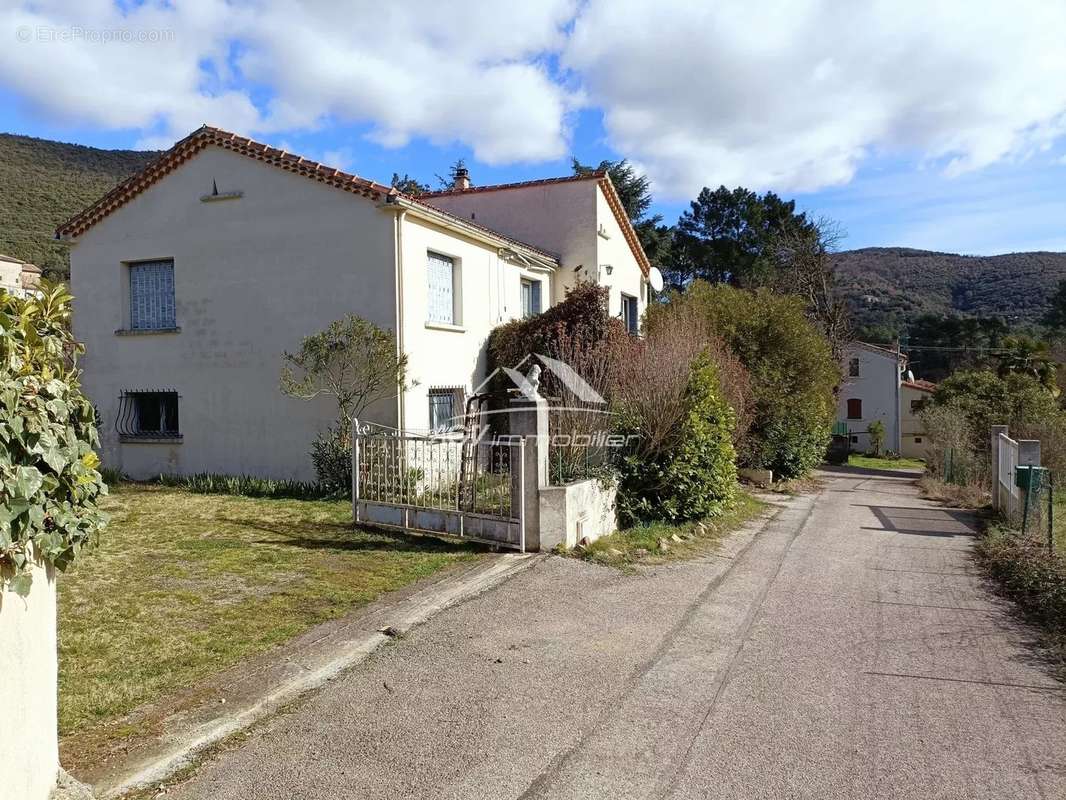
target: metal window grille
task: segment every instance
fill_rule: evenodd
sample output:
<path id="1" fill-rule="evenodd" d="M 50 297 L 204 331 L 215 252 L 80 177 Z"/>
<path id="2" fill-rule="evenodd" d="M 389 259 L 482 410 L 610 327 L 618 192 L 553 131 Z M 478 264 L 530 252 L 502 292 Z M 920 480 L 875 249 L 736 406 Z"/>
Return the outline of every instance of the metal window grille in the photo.
<path id="1" fill-rule="evenodd" d="M 121 395 L 119 412 L 116 422 L 116 430 L 122 436 L 142 438 L 180 438 L 179 411 L 179 397 L 176 391 L 128 391 Z"/>
<path id="2" fill-rule="evenodd" d="M 427 266 L 428 304 L 427 318 L 429 322 L 455 324 L 454 290 L 455 274 L 455 266 L 453 258 L 429 252 Z"/>
<path id="3" fill-rule="evenodd" d="M 852 358 L 849 362 L 849 377 L 860 377 L 860 358 Z"/>
<path id="4" fill-rule="evenodd" d="M 176 327 L 175 291 L 173 261 L 167 260 L 132 264 L 129 268 L 130 282 L 131 328 L 137 330 L 156 330 Z"/>
<path id="5" fill-rule="evenodd" d="M 464 390 L 460 388 L 431 388 L 428 393 L 429 411 L 429 430 L 436 433 L 456 429 L 462 426 L 463 421 L 461 417 L 463 406 L 463 400 Z"/>

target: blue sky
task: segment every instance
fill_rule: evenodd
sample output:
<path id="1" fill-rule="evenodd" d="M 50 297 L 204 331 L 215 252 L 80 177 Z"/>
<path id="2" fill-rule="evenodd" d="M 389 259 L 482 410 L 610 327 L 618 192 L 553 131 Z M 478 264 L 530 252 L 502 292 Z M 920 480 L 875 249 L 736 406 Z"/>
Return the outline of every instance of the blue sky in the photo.
<path id="1" fill-rule="evenodd" d="M 8 30 L 12 41 L 0 47 L 0 130 L 108 148 L 160 148 L 206 121 L 384 182 L 396 171 L 429 181 L 462 156 L 480 184 L 569 174 L 571 154 L 588 163 L 627 156 L 653 180 L 657 212 L 672 223 L 701 186 L 740 185 L 793 197 L 804 210 L 836 219 L 847 233 L 843 247 L 894 245 L 982 254 L 1035 249 L 1066 250 L 1066 5 L 1024 0 L 1008 7 L 988 0 L 845 4 L 824 0 L 771 0 L 761 5 L 724 0 L 708 8 L 678 0 L 542 0 L 509 4 L 408 2 L 401 6 L 359 1 L 348 6 L 307 0 L 298 13 L 280 0 L 41 0 L 0 2 L 0 41 Z"/>

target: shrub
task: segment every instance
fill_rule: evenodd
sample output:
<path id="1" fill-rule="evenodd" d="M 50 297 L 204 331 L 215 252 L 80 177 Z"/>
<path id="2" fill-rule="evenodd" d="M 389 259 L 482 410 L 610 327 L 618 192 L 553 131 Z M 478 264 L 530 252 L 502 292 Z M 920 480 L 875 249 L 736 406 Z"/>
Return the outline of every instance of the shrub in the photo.
<path id="1" fill-rule="evenodd" d="M 1012 373 L 1001 376 L 989 370 L 958 371 L 940 383 L 932 396 L 933 407 L 951 407 L 968 421 L 972 448 L 979 453 L 988 453 L 990 449 L 990 429 L 992 425 L 1004 424 L 1013 429 L 1058 417 L 1059 409 L 1055 397 L 1038 379 L 1021 373 Z"/>
<path id="2" fill-rule="evenodd" d="M 723 398 L 716 368 L 707 354 L 700 354 L 692 361 L 677 360 L 670 364 L 660 360 L 655 345 L 641 349 L 630 363 L 630 374 L 649 378 L 658 371 L 657 380 L 647 381 L 663 399 L 651 403 L 650 392 L 639 396 L 621 395 L 617 432 L 628 437 L 635 437 L 633 446 L 619 461 L 619 512 L 623 525 L 656 519 L 679 521 L 716 516 L 731 506 L 736 494 L 735 454 L 731 440 L 735 420 L 733 412 Z"/>
<path id="3" fill-rule="evenodd" d="M 69 326 L 71 296 L 61 287 L 43 285 L 38 298 L 19 299 L 0 291 L 0 450 L 0 564 L 13 590 L 24 595 L 31 587 L 31 560 L 38 556 L 62 571 L 93 541 L 107 519 L 97 506 L 98 497 L 108 492 L 97 469 L 101 461 L 93 450 L 99 445 L 93 406 L 81 393 L 76 358 L 84 349 L 73 339 Z"/>
<path id="4" fill-rule="evenodd" d="M 281 376 L 281 389 L 286 394 L 308 400 L 322 395 L 335 398 L 338 411 L 336 427 L 329 427 L 317 435 L 311 446 L 311 456 L 319 483 L 332 493 L 351 496 L 350 436 L 352 420 L 376 402 L 397 396 L 406 386 L 407 356 L 397 353 L 394 334 L 350 313 L 341 320 L 334 321 L 325 329 L 304 339 L 297 354 L 283 353 L 284 366 Z"/>
<path id="5" fill-rule="evenodd" d="M 883 451 L 886 433 L 884 424 L 880 420 L 876 420 L 868 425 L 868 432 L 873 456 L 880 457 Z"/>
<path id="6" fill-rule="evenodd" d="M 761 289 L 755 292 L 697 281 L 684 293 L 670 295 L 668 302 L 649 310 L 647 325 L 649 333 L 680 309 L 688 309 L 706 321 L 709 330 L 731 349 L 750 374 L 753 415 L 751 428 L 737 455 L 741 466 L 770 469 L 785 479 L 802 475 L 823 461 L 835 413 L 834 391 L 840 380 L 839 366 L 833 358 L 828 341 L 807 318 L 802 299 Z"/>
<path id="7" fill-rule="evenodd" d="M 568 290 L 565 299 L 542 313 L 525 319 L 515 320 L 495 328 L 490 335 L 487 348 L 489 373 L 498 368 L 513 368 L 531 354 L 551 354 L 567 350 L 571 352 L 588 350 L 613 337 L 624 333 L 621 322 L 608 314 L 608 289 L 585 281 Z M 542 374 L 546 393 L 553 393 L 562 389 L 548 372 Z"/>
<path id="8" fill-rule="evenodd" d="M 1022 608 L 1034 620 L 1058 635 L 1066 635 L 1066 559 L 1059 555 L 1052 555 L 1042 548 L 1034 545 L 1015 533 L 995 527 L 979 540 L 978 553 L 994 578 L 1001 582 L 1005 590 Z"/>
<path id="9" fill-rule="evenodd" d="M 311 456 L 320 488 L 328 494 L 345 497 L 351 497 L 352 479 L 352 453 L 350 436 L 337 429 L 330 427 L 316 437 L 312 443 Z"/>

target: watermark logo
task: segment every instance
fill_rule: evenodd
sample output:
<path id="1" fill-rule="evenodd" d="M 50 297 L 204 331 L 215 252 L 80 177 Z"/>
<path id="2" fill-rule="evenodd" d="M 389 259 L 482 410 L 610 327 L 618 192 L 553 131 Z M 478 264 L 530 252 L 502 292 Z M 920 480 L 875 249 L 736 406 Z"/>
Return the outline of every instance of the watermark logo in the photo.
<path id="1" fill-rule="evenodd" d="M 172 29 L 110 28 L 98 28 L 78 26 L 42 26 L 21 25 L 16 28 L 15 37 L 19 43 L 73 44 L 78 43 L 101 44 L 152 44 L 173 43 L 176 39 L 176 32 Z"/>

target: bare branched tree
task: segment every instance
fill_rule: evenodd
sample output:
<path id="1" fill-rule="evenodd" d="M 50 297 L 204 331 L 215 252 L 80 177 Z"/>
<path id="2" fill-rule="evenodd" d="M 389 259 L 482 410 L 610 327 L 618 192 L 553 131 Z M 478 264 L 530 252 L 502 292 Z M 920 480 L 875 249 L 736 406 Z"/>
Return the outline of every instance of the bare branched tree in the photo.
<path id="1" fill-rule="evenodd" d="M 830 256 L 844 235 L 837 223 L 827 218 L 821 218 L 815 222 L 812 231 L 786 232 L 775 238 L 774 245 L 775 259 L 778 265 L 772 287 L 776 291 L 801 296 L 806 304 L 808 318 L 818 326 L 829 341 L 834 358 L 841 364 L 852 340 L 852 331 L 848 309 L 836 291 L 835 274 L 830 261 Z"/>

